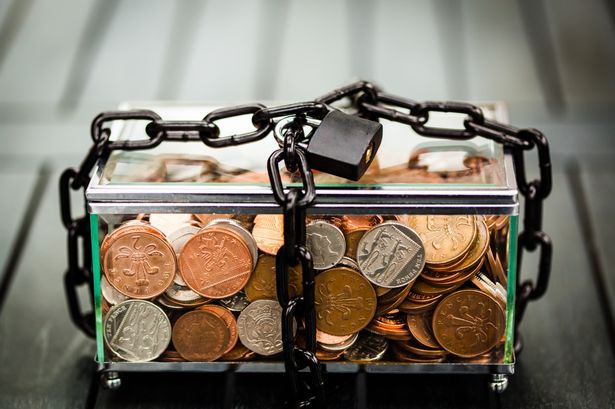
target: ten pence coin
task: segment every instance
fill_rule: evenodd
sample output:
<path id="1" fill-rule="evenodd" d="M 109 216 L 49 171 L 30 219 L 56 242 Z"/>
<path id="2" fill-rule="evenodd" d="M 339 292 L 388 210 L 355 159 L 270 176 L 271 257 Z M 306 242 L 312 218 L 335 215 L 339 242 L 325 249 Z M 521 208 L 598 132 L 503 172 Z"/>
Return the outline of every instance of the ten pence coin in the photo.
<path id="1" fill-rule="evenodd" d="M 360 274 L 346 267 L 337 267 L 324 271 L 315 277 L 315 295 L 316 325 L 319 330 L 332 335 L 343 336 L 358 332 L 369 324 L 375 314 L 377 303 L 376 293 L 370 283 Z"/>
<path id="2" fill-rule="evenodd" d="M 432 326 L 435 338 L 442 347 L 455 355 L 468 358 L 478 356 L 492 349 L 503 336 L 505 327 L 505 314 L 496 300 L 492 297 L 478 290 L 464 289 L 451 294 L 446 297 L 439 303 L 434 312 Z"/>
<path id="3" fill-rule="evenodd" d="M 142 300 L 127 300 L 111 308 L 105 318 L 103 326 L 105 343 L 114 354 L 127 361 L 136 362 L 144 362 L 153 360 L 160 356 L 167 348 L 171 339 L 171 324 L 163 310 L 151 302 Z"/>
<path id="4" fill-rule="evenodd" d="M 223 354 L 229 342 L 231 334 L 226 324 L 222 318 L 213 312 L 198 309 L 188 312 L 179 317 L 173 328 L 172 335 L 173 344 L 178 353 L 185 359 L 189 361 L 212 361 L 220 358 Z"/>
<path id="5" fill-rule="evenodd" d="M 186 243 L 182 249 L 179 258 L 179 266 L 181 275 L 188 287 L 204 297 L 218 299 L 228 297 L 240 291 L 245 285 L 249 279 L 252 271 L 252 257 L 247 245 L 243 241 L 240 236 L 227 229 L 212 226 L 203 229 L 190 239 Z"/>
<path id="6" fill-rule="evenodd" d="M 149 299 L 159 295 L 167 289 L 173 281 L 177 264 L 175 253 L 172 247 L 165 239 L 146 230 L 127 225 L 119 228 L 106 238 L 102 245 L 107 249 L 102 257 L 103 271 L 110 284 L 123 294 L 131 298 L 142 299 Z"/>

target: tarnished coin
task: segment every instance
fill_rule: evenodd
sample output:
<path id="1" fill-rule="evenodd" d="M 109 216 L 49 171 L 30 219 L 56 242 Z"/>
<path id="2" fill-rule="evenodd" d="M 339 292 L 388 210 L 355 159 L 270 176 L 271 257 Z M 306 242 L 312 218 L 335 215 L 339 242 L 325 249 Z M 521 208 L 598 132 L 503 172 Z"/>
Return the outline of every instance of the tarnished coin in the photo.
<path id="1" fill-rule="evenodd" d="M 169 243 L 161 236 L 154 234 L 146 228 L 135 225 L 125 225 L 117 229 L 103 241 L 102 245 L 106 250 L 102 258 L 103 270 L 110 284 L 123 294 L 131 298 L 142 299 L 152 298 L 164 292 L 173 282 L 177 264 L 175 252 Z"/>
<path id="2" fill-rule="evenodd" d="M 421 344 L 430 348 L 438 349 L 440 346 L 437 342 L 433 334 L 432 327 L 432 313 L 429 311 L 416 314 L 407 314 L 407 324 L 412 335 Z"/>
<path id="3" fill-rule="evenodd" d="M 223 319 L 213 312 L 197 309 L 183 314 L 175 323 L 173 327 L 172 336 L 173 344 L 178 353 L 185 359 L 189 361 L 214 361 L 222 356 L 228 344 L 231 335 L 229 329 Z"/>
<path id="4" fill-rule="evenodd" d="M 276 257 L 266 254 L 262 254 L 259 258 L 256 267 L 244 289 L 246 296 L 249 301 L 254 301 L 260 299 L 277 299 L 276 282 Z M 301 265 L 294 267 L 289 267 L 289 296 L 293 298 L 302 294 L 303 291 L 301 269 Z"/>
<path id="5" fill-rule="evenodd" d="M 236 312 L 240 312 L 248 306 L 250 302 L 243 291 L 241 291 L 229 297 L 218 300 L 221 305 L 227 308 L 231 311 Z"/>
<path id="6" fill-rule="evenodd" d="M 425 247 L 425 257 L 427 265 L 446 265 L 454 263 L 463 258 L 474 241 L 476 230 L 475 216 L 469 215 L 413 215 L 408 218 L 408 223 L 420 236 Z"/>
<path id="7" fill-rule="evenodd" d="M 246 307 L 240 314 L 237 321 L 239 338 L 243 345 L 258 354 L 266 356 L 274 355 L 283 351 L 282 332 L 282 309 L 277 301 L 271 300 L 257 300 Z"/>
<path id="8" fill-rule="evenodd" d="M 106 277 L 103 274 L 100 279 L 100 286 L 102 295 L 107 302 L 111 305 L 115 305 L 128 299 L 128 297 L 118 291 L 112 286 L 109 283 Z"/>
<path id="9" fill-rule="evenodd" d="M 432 327 L 436 339 L 443 348 L 456 355 L 463 357 L 472 357 L 480 355 L 492 349 L 503 336 L 505 328 L 505 314 L 496 300 L 492 297 L 478 290 L 465 289 L 446 296 L 438 305 L 434 313 Z"/>
<path id="10" fill-rule="evenodd" d="M 345 248 L 346 244 L 344 236 L 341 230 L 332 224 L 321 220 L 316 220 L 306 226 L 306 244 L 312 255 L 314 269 L 319 270 L 324 270 L 333 267 L 341 260 L 345 253 Z"/>
<path id="11" fill-rule="evenodd" d="M 154 360 L 163 353 L 168 346 L 171 339 L 171 325 L 163 310 L 151 302 L 142 300 L 126 300 L 110 309 L 104 320 L 104 340 L 109 349 L 116 355 L 122 359 L 133 362 L 142 362 Z"/>
<path id="12" fill-rule="evenodd" d="M 276 255 L 278 250 L 284 243 L 283 216 L 277 214 L 273 215 L 265 214 L 260 214 L 255 217 L 252 233 L 259 249 L 265 253 L 272 255 Z"/>
<path id="13" fill-rule="evenodd" d="M 257 262 L 258 256 L 258 250 L 257 245 L 254 238 L 250 232 L 243 227 L 239 221 L 232 219 L 216 219 L 210 222 L 208 226 L 212 225 L 216 225 L 219 227 L 225 227 L 230 229 L 241 236 L 243 240 L 248 247 L 252 256 L 253 264 L 253 268 L 255 267 Z"/>
<path id="14" fill-rule="evenodd" d="M 376 285 L 388 288 L 404 287 L 415 280 L 421 272 L 425 264 L 425 251 L 420 237 L 410 228 L 400 223 L 389 221 L 376 226 L 364 234 L 359 243 L 357 253 L 357 261 L 362 272 L 366 278 Z"/>
<path id="15" fill-rule="evenodd" d="M 375 291 L 369 282 L 360 274 L 346 267 L 337 267 L 324 271 L 315 277 L 315 295 L 316 325 L 319 330 L 334 335 L 341 336 L 356 333 L 367 326 L 375 314 L 377 303 Z"/>
<path id="16" fill-rule="evenodd" d="M 240 291 L 246 284 L 252 271 L 252 257 L 248 247 L 240 236 L 228 230 L 214 225 L 203 229 L 187 241 L 181 251 L 179 259 L 180 272 L 187 285 L 194 291 L 204 297 L 218 299 L 230 296 Z"/>
<path id="17" fill-rule="evenodd" d="M 204 305 L 199 307 L 198 306 L 198 310 L 208 311 L 212 312 L 220 317 L 225 323 L 228 329 L 230 335 L 229 340 L 224 349 L 223 354 L 227 354 L 234 348 L 237 343 L 238 339 L 238 334 L 237 323 L 235 317 L 232 312 L 225 308 L 221 306 L 217 305 Z"/>
<path id="18" fill-rule="evenodd" d="M 387 339 L 383 336 L 377 334 L 366 332 L 362 332 L 357 341 L 349 348 L 344 353 L 344 357 L 346 360 L 358 362 L 369 362 L 378 360 L 382 358 L 386 352 L 389 344 Z"/>

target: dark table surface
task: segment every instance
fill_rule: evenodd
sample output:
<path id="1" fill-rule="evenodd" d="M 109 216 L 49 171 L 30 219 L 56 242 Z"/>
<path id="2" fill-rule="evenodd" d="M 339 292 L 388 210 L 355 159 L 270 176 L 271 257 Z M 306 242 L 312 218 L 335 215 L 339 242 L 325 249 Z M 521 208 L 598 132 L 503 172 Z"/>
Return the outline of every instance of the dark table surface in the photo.
<path id="1" fill-rule="evenodd" d="M 60 222 L 57 186 L 59 174 L 65 167 L 79 164 L 89 145 L 88 123 L 98 112 L 116 107 L 119 101 L 164 99 L 224 101 L 309 99 L 357 75 L 381 80 L 388 91 L 416 99 L 506 100 L 513 124 L 541 128 L 550 138 L 554 163 L 554 187 L 544 212 L 544 227 L 555 243 L 552 278 L 546 296 L 529 305 L 521 330 L 525 347 L 518 359 L 506 393 L 496 397 L 489 393 L 483 376 L 337 374 L 327 377 L 333 407 L 406 408 L 410 407 L 601 408 L 615 407 L 615 222 L 612 211 L 615 194 L 615 121 L 613 114 L 615 89 L 614 8 L 606 1 L 465 2 L 449 7 L 435 1 L 371 2 L 293 2 L 235 2 L 80 0 L 13 0 L 0 3 L 0 293 L 0 408 L 138 407 L 157 408 L 220 407 L 253 408 L 280 405 L 287 390 L 282 374 L 124 374 L 122 388 L 113 392 L 101 388 L 93 361 L 95 343 L 77 330 L 68 317 L 62 279 L 66 264 L 66 234 Z M 523 277 L 533 277 L 537 259 L 527 256 L 522 270 Z M 302 64 L 308 54 L 328 64 Z M 313 30 L 315 20 L 327 25 L 331 30 Z M 410 45 L 392 39 L 421 38 Z M 233 25 L 222 19 L 222 15 L 233 15 Z"/>

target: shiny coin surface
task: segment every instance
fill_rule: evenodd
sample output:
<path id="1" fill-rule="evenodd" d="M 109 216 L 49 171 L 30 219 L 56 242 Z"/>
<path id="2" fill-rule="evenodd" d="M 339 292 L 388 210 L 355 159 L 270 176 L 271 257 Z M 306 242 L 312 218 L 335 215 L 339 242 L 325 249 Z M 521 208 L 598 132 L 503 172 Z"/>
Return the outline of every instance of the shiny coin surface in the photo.
<path id="1" fill-rule="evenodd" d="M 349 361 L 364 362 L 376 361 L 382 358 L 386 352 L 388 347 L 388 340 L 384 337 L 380 335 L 367 332 L 363 332 L 355 343 L 344 352 L 344 358 Z"/>
<path id="2" fill-rule="evenodd" d="M 306 244 L 312 255 L 314 269 L 319 270 L 324 270 L 333 267 L 341 260 L 345 253 L 345 249 L 346 244 L 344 236 L 341 230 L 332 224 L 321 220 L 316 220 L 306 226 Z"/>
<path id="3" fill-rule="evenodd" d="M 153 213 L 149 215 L 149 223 L 154 227 L 158 229 L 166 235 L 167 237 L 179 227 L 185 224 L 189 224 L 192 216 L 191 214 L 173 213 L 174 214 L 158 213 Z"/>
<path id="4" fill-rule="evenodd" d="M 103 270 L 110 284 L 123 294 L 131 298 L 142 299 L 152 298 L 162 293 L 172 284 L 177 264 L 174 250 L 162 235 L 153 234 L 149 229 L 134 225 L 124 225 L 105 238 L 101 246 L 107 248 L 102 258 Z"/>
<path id="5" fill-rule="evenodd" d="M 253 268 L 255 267 L 257 262 L 258 256 L 258 248 L 256 243 L 251 233 L 243 227 L 239 221 L 232 219 L 216 219 L 211 221 L 208 225 L 216 225 L 219 227 L 225 227 L 230 229 L 241 236 L 244 241 L 247 245 L 250 252 L 252 256 L 253 264 Z"/>
<path id="6" fill-rule="evenodd" d="M 142 300 L 127 300 L 111 308 L 105 318 L 104 323 L 104 340 L 109 349 L 117 356 L 127 361 L 136 362 L 142 362 L 154 360 L 165 351 L 171 339 L 171 325 L 163 310 L 151 302 Z"/>
<path id="7" fill-rule="evenodd" d="M 219 303 L 223 306 L 234 312 L 240 312 L 248 306 L 250 302 L 243 291 L 241 291 L 229 297 L 218 300 Z"/>
<path id="8" fill-rule="evenodd" d="M 228 297 L 240 291 L 245 285 L 249 279 L 252 271 L 252 257 L 247 245 L 243 241 L 240 236 L 226 229 L 211 226 L 203 229 L 186 242 L 180 253 L 179 264 L 181 274 L 188 287 L 204 297 L 218 299 Z"/>
<path id="9" fill-rule="evenodd" d="M 271 300 L 257 300 L 248 305 L 241 313 L 237 321 L 239 338 L 243 345 L 258 354 L 266 356 L 274 355 L 283 351 L 282 334 L 282 309 L 277 301 Z"/>
<path id="10" fill-rule="evenodd" d="M 111 305 L 115 305 L 128 299 L 128 297 L 118 291 L 112 286 L 109 283 L 106 277 L 103 274 L 100 279 L 100 286 L 102 295 L 107 302 Z"/>
<path id="11" fill-rule="evenodd" d="M 416 279 L 425 265 L 425 251 L 422 240 L 412 229 L 398 222 L 385 222 L 373 228 L 364 234 L 358 244 L 357 261 L 364 276 L 374 284 L 382 287 L 391 288 L 404 287 Z"/>
<path id="12" fill-rule="evenodd" d="M 172 336 L 173 344 L 178 353 L 185 359 L 189 361 L 212 361 L 220 358 L 223 354 L 229 342 L 230 332 L 224 320 L 213 312 L 198 309 L 183 314 L 175 323 L 173 327 Z"/>
<path id="13" fill-rule="evenodd" d="M 337 267 L 324 271 L 315 277 L 315 295 L 316 325 L 319 330 L 334 335 L 342 336 L 357 332 L 366 327 L 372 319 L 375 313 L 377 304 L 376 294 L 370 283 L 360 274 L 346 267 Z"/>
<path id="14" fill-rule="evenodd" d="M 465 255 L 474 241 L 476 230 L 475 216 L 469 215 L 425 215 L 421 216 L 413 215 L 408 218 L 408 223 L 420 236 L 425 247 L 425 258 L 427 264 L 439 265 L 455 263 Z"/>
<path id="15" fill-rule="evenodd" d="M 164 294 L 170 299 L 175 302 L 181 304 L 198 302 L 203 300 L 204 301 L 203 297 L 191 290 L 190 288 L 177 285 L 178 284 L 174 284 L 166 290 Z"/>
<path id="16" fill-rule="evenodd" d="M 283 230 L 283 215 L 276 215 L 260 214 L 255 217 L 252 233 L 259 249 L 265 253 L 272 255 L 275 255 L 279 249 L 284 243 Z"/>
<path id="17" fill-rule="evenodd" d="M 429 311 L 416 314 L 407 314 L 407 323 L 410 331 L 413 336 L 418 342 L 427 347 L 436 349 L 440 347 L 433 334 L 432 325 L 432 313 Z"/>
<path id="18" fill-rule="evenodd" d="M 443 348 L 456 355 L 463 357 L 472 357 L 480 355 L 492 349 L 497 343 L 504 333 L 505 325 L 505 316 L 503 310 L 494 298 L 478 290 L 464 289 L 447 296 L 437 305 L 433 318 L 432 327 L 436 339 Z"/>
<path id="19" fill-rule="evenodd" d="M 354 259 L 344 256 L 340 261 L 337 266 L 350 268 L 358 272 L 361 272 L 357 263 Z"/>
<path id="20" fill-rule="evenodd" d="M 238 339 L 238 334 L 237 323 L 235 317 L 231 311 L 221 306 L 217 305 L 205 305 L 198 307 L 198 310 L 209 311 L 219 316 L 225 323 L 230 334 L 228 343 L 225 346 L 223 354 L 227 354 L 234 348 L 237 343 Z"/>
<path id="21" fill-rule="evenodd" d="M 451 272 L 467 270 L 476 266 L 484 257 L 489 247 L 489 232 L 486 224 L 482 219 L 476 221 L 477 231 L 474 242 L 472 244 L 467 253 L 462 260 L 447 268 L 445 271 Z M 438 271 L 435 267 L 433 271 Z"/>
<path id="22" fill-rule="evenodd" d="M 168 239 L 177 255 L 179 257 L 180 252 L 183 247 L 187 241 L 195 235 L 200 229 L 200 227 L 193 225 L 183 225 L 175 230 L 168 234 Z M 174 279 L 174 283 L 182 286 L 186 286 L 186 285 L 178 270 L 175 275 Z"/>
<path id="23" fill-rule="evenodd" d="M 260 299 L 277 299 L 276 280 L 276 257 L 266 254 L 262 254 L 259 258 L 256 267 L 244 289 L 246 296 L 249 301 L 254 301 Z M 303 289 L 301 271 L 301 265 L 294 267 L 289 267 L 289 297 L 293 298 L 302 294 Z"/>

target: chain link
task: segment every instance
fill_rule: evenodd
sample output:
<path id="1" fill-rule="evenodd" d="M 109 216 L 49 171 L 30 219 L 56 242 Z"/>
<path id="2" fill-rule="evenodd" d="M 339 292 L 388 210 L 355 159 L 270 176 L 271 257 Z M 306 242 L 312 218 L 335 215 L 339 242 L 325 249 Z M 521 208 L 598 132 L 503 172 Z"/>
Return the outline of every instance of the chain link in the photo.
<path id="1" fill-rule="evenodd" d="M 528 301 L 541 297 L 547 289 L 551 266 L 552 244 L 548 235 L 542 231 L 542 206 L 552 187 L 552 175 L 548 142 L 542 133 L 534 129 L 520 129 L 485 118 L 481 109 L 471 104 L 458 102 L 419 102 L 383 92 L 373 84 L 365 81 L 359 81 L 329 92 L 313 101 L 270 107 L 255 103 L 213 110 L 200 121 L 167 121 L 151 110 L 110 111 L 102 113 L 95 118 L 91 127 L 92 146 L 78 169 L 69 169 L 63 173 L 60 182 L 62 221 L 68 232 L 68 269 L 65 275 L 65 284 L 71 316 L 76 325 L 90 336 L 95 336 L 93 312 L 83 313 L 77 294 L 77 286 L 89 285 L 92 293 L 91 257 L 89 239 L 89 219 L 85 217 L 74 219 L 71 212 L 70 197 L 71 190 L 85 189 L 90 179 L 91 171 L 99 159 L 106 159 L 113 150 L 140 150 L 154 148 L 164 141 L 201 141 L 208 146 L 218 148 L 253 142 L 266 137 L 274 128 L 276 119 L 290 115 L 297 118 L 284 128 L 283 146 L 270 156 L 267 164 L 273 195 L 283 212 L 285 243 L 276 258 L 276 267 L 278 298 L 284 312 L 283 330 L 285 363 L 294 396 L 304 395 L 297 402 L 297 406 L 313 404 L 324 405 L 324 391 L 320 366 L 315 356 L 314 274 L 311 255 L 305 246 L 305 210 L 315 200 L 315 185 L 304 153 L 298 142 L 310 137 L 303 135 L 302 125 L 307 118 L 322 119 L 332 109 L 331 105 L 346 99 L 360 116 L 376 121 L 384 119 L 408 125 L 418 134 L 429 137 L 463 140 L 480 136 L 501 144 L 512 153 L 519 192 L 525 197 L 523 229 L 519 236 L 518 269 L 521 264 L 524 250 L 531 251 L 540 250 L 537 282 L 517 280 L 516 324 L 520 322 Z M 148 122 L 145 126 L 146 140 L 112 140 L 108 124 L 120 120 L 139 120 Z M 244 133 L 220 136 L 219 121 L 251 114 L 253 128 Z M 428 121 L 432 112 L 464 114 L 463 128 L 445 128 L 429 126 Z M 288 298 L 288 268 L 302 264 L 304 293 L 295 299 Z M 540 176 L 528 182 L 525 170 L 525 151 L 537 148 Z M 303 186 L 284 189 L 279 167 L 282 161 L 289 172 L 299 171 Z M 293 328 L 296 318 L 302 318 L 306 326 L 306 348 L 297 348 Z M 308 368 L 310 376 L 306 385 L 300 383 L 299 370 Z M 83 266 L 79 265 L 79 238 L 82 242 Z"/>

